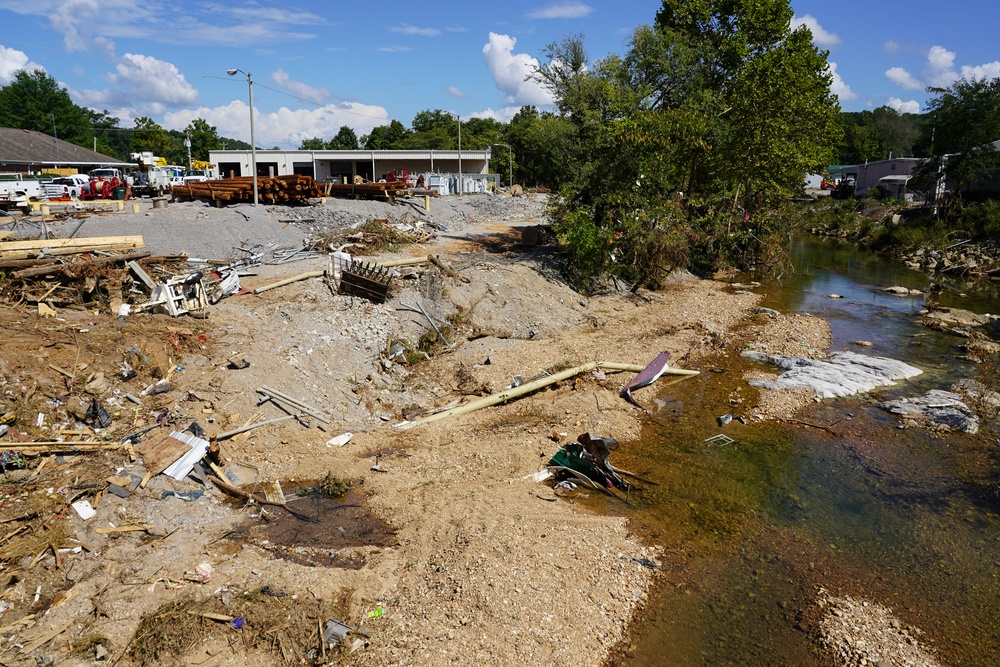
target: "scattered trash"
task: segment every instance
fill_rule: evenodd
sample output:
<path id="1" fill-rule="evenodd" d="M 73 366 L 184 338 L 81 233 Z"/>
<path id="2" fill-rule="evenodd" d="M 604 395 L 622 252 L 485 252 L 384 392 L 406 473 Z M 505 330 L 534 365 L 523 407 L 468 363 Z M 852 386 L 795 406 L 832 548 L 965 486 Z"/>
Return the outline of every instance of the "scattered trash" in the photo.
<path id="1" fill-rule="evenodd" d="M 726 425 L 733 421 L 734 419 L 742 424 L 747 424 L 747 421 L 741 416 L 735 415 L 731 413 L 727 413 L 717 418 L 718 425 L 721 427 Z"/>
<path id="2" fill-rule="evenodd" d="M 71 504 L 71 507 L 75 510 L 82 520 L 87 521 L 91 519 L 96 515 L 96 511 L 88 500 L 79 500 Z"/>
<path id="3" fill-rule="evenodd" d="M 705 439 L 705 443 L 711 446 L 727 446 L 735 444 L 735 440 L 723 434 L 718 434 Z"/>
<path id="4" fill-rule="evenodd" d="M 179 481 L 185 478 L 191 471 L 195 463 L 201 460 L 207 452 L 210 444 L 207 440 L 191 435 L 174 431 L 170 433 L 169 437 L 187 445 L 188 451 L 161 472 Z"/>
<path id="5" fill-rule="evenodd" d="M 231 370 L 243 370 L 250 367 L 250 363 L 241 357 L 240 359 L 230 360 L 226 365 L 227 368 Z"/>
<path id="6" fill-rule="evenodd" d="M 203 562 L 197 566 L 193 571 L 186 571 L 183 576 L 184 580 L 200 583 L 206 583 L 210 581 L 213 570 L 211 563 Z"/>
<path id="7" fill-rule="evenodd" d="M 232 619 L 231 625 L 235 629 L 242 629 L 244 626 L 245 620 L 243 616 Z"/>
<path id="8" fill-rule="evenodd" d="M 632 394 L 633 390 L 651 385 L 665 373 L 677 375 L 690 376 L 699 375 L 698 371 L 668 368 L 668 363 L 670 356 L 669 352 L 665 351 L 660 353 L 621 390 L 620 396 L 641 409 L 646 409 L 635 400 Z"/>
<path id="9" fill-rule="evenodd" d="M 366 613 L 365 619 L 368 620 L 376 618 L 379 618 L 383 616 L 385 612 L 384 608 L 381 606 L 377 606 L 376 608 L 367 614 Z"/>
<path id="10" fill-rule="evenodd" d="M 200 489 L 196 489 L 182 493 L 175 491 L 164 491 L 161 496 L 161 498 L 175 497 L 185 501 L 193 501 L 202 497 L 204 490 Z"/>
<path id="11" fill-rule="evenodd" d="M 331 439 L 326 442 L 327 447 L 334 446 L 338 446 L 338 447 L 346 445 L 353 437 L 353 433 L 349 432 L 346 432 Z"/>
<path id="12" fill-rule="evenodd" d="M 328 648 L 332 648 L 345 639 L 348 633 L 352 631 L 352 627 L 335 620 L 328 620 L 323 636 L 323 640 Z"/>

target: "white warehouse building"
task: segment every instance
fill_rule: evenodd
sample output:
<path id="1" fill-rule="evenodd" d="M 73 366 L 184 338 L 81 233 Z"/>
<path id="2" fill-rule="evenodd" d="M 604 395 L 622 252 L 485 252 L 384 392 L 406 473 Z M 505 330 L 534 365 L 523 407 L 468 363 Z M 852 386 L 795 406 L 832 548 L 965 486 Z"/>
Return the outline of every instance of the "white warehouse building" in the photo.
<path id="1" fill-rule="evenodd" d="M 351 183 L 357 175 L 368 181 L 382 181 L 391 171 L 398 177 L 405 171 L 412 175 L 436 173 L 454 175 L 461 173 L 464 177 L 480 180 L 488 180 L 491 149 L 480 150 L 256 150 L 256 174 L 262 177 L 294 174 L 307 175 L 321 181 Z M 210 159 L 221 178 L 252 175 L 250 149 L 210 151 Z"/>

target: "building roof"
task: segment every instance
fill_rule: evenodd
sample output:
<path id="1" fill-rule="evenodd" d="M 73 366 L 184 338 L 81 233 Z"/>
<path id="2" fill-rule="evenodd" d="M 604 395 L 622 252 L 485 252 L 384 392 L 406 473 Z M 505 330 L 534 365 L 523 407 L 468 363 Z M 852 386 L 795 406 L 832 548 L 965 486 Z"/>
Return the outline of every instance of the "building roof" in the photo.
<path id="1" fill-rule="evenodd" d="M 36 131 L 13 128 L 0 128 L 0 164 L 17 165 L 75 166 L 80 165 L 127 165 L 132 163 L 121 162 L 117 159 L 70 143 Z"/>

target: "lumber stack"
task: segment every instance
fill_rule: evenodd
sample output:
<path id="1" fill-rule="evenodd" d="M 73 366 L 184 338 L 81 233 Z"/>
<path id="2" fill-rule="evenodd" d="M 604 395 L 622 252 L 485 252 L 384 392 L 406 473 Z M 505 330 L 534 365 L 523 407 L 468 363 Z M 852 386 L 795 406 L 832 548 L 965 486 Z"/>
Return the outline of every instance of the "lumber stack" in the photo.
<path id="1" fill-rule="evenodd" d="M 384 198 L 392 202 L 398 197 L 408 194 L 413 185 L 407 181 L 397 180 L 399 181 L 335 184 L 325 184 L 325 192 L 327 196 L 347 197 L 359 199 L 364 198 Z"/>
<path id="2" fill-rule="evenodd" d="M 136 249 L 144 247 L 143 237 L 139 235 L 132 236 L 87 237 L 60 239 L 48 239 L 9 241 L 0 242 L 0 260 L 20 260 L 38 257 L 42 255 L 49 256 L 74 255 L 93 252 L 118 252 Z"/>
<path id="3" fill-rule="evenodd" d="M 231 178 L 189 183 L 183 186 L 172 186 L 171 191 L 174 199 L 182 201 L 199 199 L 213 202 L 218 205 L 253 201 L 253 177 L 237 177 Z M 323 188 L 311 176 L 295 175 L 285 175 L 271 178 L 257 177 L 258 200 L 267 203 L 289 203 L 323 196 Z"/>

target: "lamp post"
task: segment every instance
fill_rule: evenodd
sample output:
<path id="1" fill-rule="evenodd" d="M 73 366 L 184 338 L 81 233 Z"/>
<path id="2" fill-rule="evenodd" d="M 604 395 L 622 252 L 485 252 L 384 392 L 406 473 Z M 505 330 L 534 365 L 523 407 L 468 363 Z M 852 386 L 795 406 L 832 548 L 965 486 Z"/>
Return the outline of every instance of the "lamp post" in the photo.
<path id="1" fill-rule="evenodd" d="M 461 141 L 461 119 L 459 114 L 450 114 L 458 121 L 458 166 L 459 188 L 459 194 L 464 194 L 464 187 L 462 173 Z"/>
<path id="2" fill-rule="evenodd" d="M 507 147 L 509 151 L 509 167 L 510 179 L 509 186 L 513 186 L 512 169 L 512 164 L 513 166 L 512 157 L 512 149 L 510 145 L 505 143 L 496 143 L 493 145 Z"/>
<path id="3" fill-rule="evenodd" d="M 227 75 L 234 76 L 238 73 L 242 73 L 247 76 L 249 91 L 250 132 L 251 154 L 251 170 L 253 178 L 253 206 L 258 206 L 258 196 L 257 169 L 255 145 L 254 119 L 253 104 L 253 85 L 252 74 L 237 68 L 227 70 Z"/>

